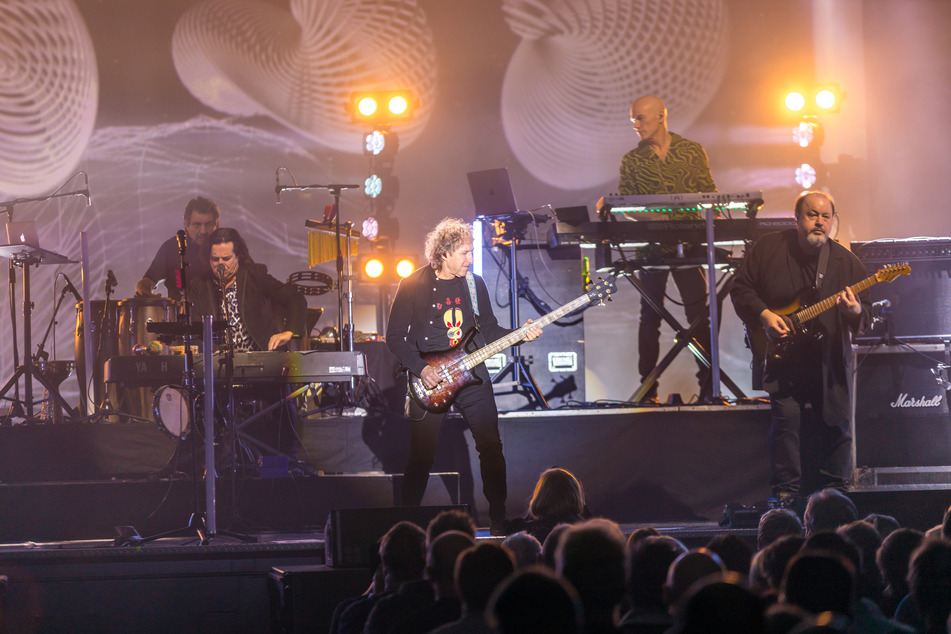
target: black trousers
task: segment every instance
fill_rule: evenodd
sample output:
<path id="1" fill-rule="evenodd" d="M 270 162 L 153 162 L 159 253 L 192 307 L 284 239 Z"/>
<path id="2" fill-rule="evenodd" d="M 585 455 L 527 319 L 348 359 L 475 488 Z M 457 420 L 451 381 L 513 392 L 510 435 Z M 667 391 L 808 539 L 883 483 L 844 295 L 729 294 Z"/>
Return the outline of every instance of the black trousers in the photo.
<path id="1" fill-rule="evenodd" d="M 819 488 L 834 488 L 845 490 L 850 479 L 852 438 L 850 421 L 846 418 L 835 420 L 827 420 L 823 408 L 823 393 L 820 380 L 792 385 L 786 384 L 776 392 L 770 394 L 771 410 L 771 424 L 768 434 L 768 443 L 772 474 L 771 485 L 775 495 L 786 494 L 797 496 L 801 494 L 802 473 L 801 447 L 807 442 L 818 446 L 819 455 L 818 474 L 806 474 L 811 481 L 813 475 Z M 803 438 L 803 411 L 807 405 L 811 407 L 815 415 L 817 425 L 806 429 L 816 429 L 819 437 L 815 439 Z M 821 371 L 817 368 L 811 373 L 821 375 Z"/>
<path id="2" fill-rule="evenodd" d="M 498 425 L 498 413 L 491 384 L 487 382 L 480 385 L 467 387 L 459 393 L 454 405 L 464 418 L 472 434 L 479 457 L 483 491 L 489 505 L 489 516 L 492 523 L 499 524 L 505 520 L 505 504 L 507 495 L 506 476 L 506 467 Z M 444 415 L 430 413 L 420 407 L 415 401 L 411 401 L 410 412 L 411 438 L 410 455 L 403 479 L 403 501 L 406 506 L 417 506 L 421 504 L 437 449 Z"/>
<path id="3" fill-rule="evenodd" d="M 697 334 L 697 340 L 707 353 L 710 354 L 710 335 L 709 312 L 707 301 L 707 279 L 703 269 L 698 267 L 692 268 L 668 270 L 664 269 L 656 269 L 644 270 L 639 273 L 639 279 L 650 297 L 659 305 L 663 306 L 667 285 L 668 275 L 672 274 L 675 283 L 680 293 L 688 325 L 698 318 L 702 318 L 701 329 Z M 641 303 L 638 336 L 639 355 L 638 368 L 642 382 L 652 372 L 659 360 L 661 316 L 652 307 L 645 297 L 641 297 Z M 704 389 L 709 390 L 709 370 L 697 359 L 698 370 L 697 375 L 702 397 Z M 657 383 L 647 394 L 648 398 L 657 397 Z"/>

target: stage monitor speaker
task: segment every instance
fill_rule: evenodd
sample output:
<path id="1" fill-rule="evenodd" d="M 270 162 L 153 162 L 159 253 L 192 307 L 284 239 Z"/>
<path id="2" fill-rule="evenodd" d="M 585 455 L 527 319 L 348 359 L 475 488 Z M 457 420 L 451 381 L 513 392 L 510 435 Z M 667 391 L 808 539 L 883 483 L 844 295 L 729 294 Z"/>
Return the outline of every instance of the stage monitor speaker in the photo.
<path id="1" fill-rule="evenodd" d="M 441 506 L 400 507 L 349 509 L 334 509 L 330 512 L 325 539 L 325 559 L 327 564 L 336 568 L 350 568 L 354 567 L 369 568 L 376 558 L 375 551 L 378 541 L 392 526 L 401 521 L 408 521 L 418 525 L 425 530 L 430 520 L 444 510 L 457 509 L 469 513 L 468 505 L 447 505 Z"/>
<path id="2" fill-rule="evenodd" d="M 897 240 L 886 239 L 863 243 L 852 242 L 852 250 L 864 263 L 870 274 L 885 265 L 908 261 L 911 267 L 911 274 L 897 277 L 892 283 L 874 285 L 869 290 L 872 302 L 887 300 L 891 306 L 881 309 L 882 327 L 860 338 L 861 342 L 871 343 L 886 334 L 910 343 L 935 343 L 934 339 L 951 338 L 951 238 Z"/>
<path id="3" fill-rule="evenodd" d="M 855 467 L 916 467 L 951 465 L 951 423 L 945 387 L 938 382 L 942 372 L 940 365 L 948 363 L 944 347 L 937 345 L 899 346 L 855 346 L 857 374 L 854 381 L 855 429 Z"/>

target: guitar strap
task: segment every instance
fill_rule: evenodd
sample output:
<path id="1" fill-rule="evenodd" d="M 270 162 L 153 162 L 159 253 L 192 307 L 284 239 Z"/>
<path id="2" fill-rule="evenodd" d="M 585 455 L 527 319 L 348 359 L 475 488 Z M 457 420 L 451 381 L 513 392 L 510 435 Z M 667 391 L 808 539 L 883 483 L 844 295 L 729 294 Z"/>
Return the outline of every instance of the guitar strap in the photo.
<path id="1" fill-rule="evenodd" d="M 831 248 L 828 239 L 821 249 L 817 268 L 815 286 L 818 297 L 818 293 L 821 289 L 829 259 Z"/>
<path id="2" fill-rule="evenodd" d="M 471 305 L 474 313 L 475 325 L 477 329 L 479 328 L 478 319 L 479 315 L 479 311 L 476 287 L 473 274 L 471 271 L 467 271 L 466 276 L 466 280 L 469 291 Z"/>

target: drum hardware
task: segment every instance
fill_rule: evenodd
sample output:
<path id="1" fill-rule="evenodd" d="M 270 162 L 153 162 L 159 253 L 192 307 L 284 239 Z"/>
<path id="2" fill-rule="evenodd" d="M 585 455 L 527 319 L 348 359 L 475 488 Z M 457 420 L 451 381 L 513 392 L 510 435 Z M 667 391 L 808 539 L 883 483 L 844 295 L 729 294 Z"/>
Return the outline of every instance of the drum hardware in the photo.
<path id="1" fill-rule="evenodd" d="M 69 420 L 73 421 L 73 409 L 65 400 L 58 390 L 58 386 L 49 381 L 37 367 L 37 361 L 31 353 L 32 347 L 32 314 L 33 306 L 31 297 L 30 278 L 31 267 L 41 265 L 75 263 L 66 257 L 30 244 L 21 243 L 0 246 L 0 257 L 10 258 L 10 301 L 12 329 L 14 341 L 14 364 L 16 368 L 12 376 L 0 390 L 0 399 L 11 400 L 11 406 L 8 412 L 1 420 L 11 424 L 14 417 L 22 417 L 26 423 L 35 421 L 34 408 L 33 380 L 37 381 L 43 385 L 49 396 L 57 402 L 64 412 L 69 412 Z M 17 267 L 21 268 L 23 277 L 23 300 L 22 311 L 24 320 L 23 333 L 25 360 L 20 366 L 16 340 L 15 303 L 15 271 Z M 8 216 L 8 223 L 12 222 L 14 205 L 18 202 L 37 201 L 44 201 L 52 198 L 78 194 L 76 191 L 68 194 L 59 194 L 37 199 L 20 199 L 0 204 Z M 24 378 L 24 398 L 20 400 L 19 381 Z M 6 396 L 12 388 L 15 395 L 11 398 Z"/>

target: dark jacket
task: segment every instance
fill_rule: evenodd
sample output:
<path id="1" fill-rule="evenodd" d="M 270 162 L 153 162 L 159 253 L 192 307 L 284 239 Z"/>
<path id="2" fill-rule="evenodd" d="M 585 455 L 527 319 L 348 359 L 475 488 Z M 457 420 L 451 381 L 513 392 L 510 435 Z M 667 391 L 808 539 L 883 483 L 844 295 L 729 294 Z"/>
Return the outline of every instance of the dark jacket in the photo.
<path id="1" fill-rule="evenodd" d="M 401 281 L 390 310 L 386 331 L 386 345 L 403 366 L 418 377 L 426 365 L 420 354 L 421 347 L 419 338 L 424 331 L 434 302 L 436 275 L 431 266 L 425 265 Z M 481 347 L 513 332 L 500 326 L 494 314 L 485 282 L 481 277 L 475 275 L 476 294 L 479 310 L 477 321 L 480 331 L 474 341 Z M 475 371 L 484 380 L 489 378 L 483 365 Z M 469 314 L 473 313 L 468 291 L 465 298 Z"/>
<path id="2" fill-rule="evenodd" d="M 791 305 L 804 289 L 800 263 L 802 251 L 798 244 L 798 234 L 794 228 L 783 232 L 768 234 L 759 239 L 746 255 L 732 286 L 731 295 L 737 315 L 751 328 L 761 330 L 759 315 L 764 309 L 776 310 Z M 821 343 L 821 368 L 824 390 L 825 416 L 830 420 L 850 417 L 849 383 L 851 379 L 854 359 L 851 348 L 851 335 L 865 326 L 870 319 L 871 305 L 867 291 L 858 295 L 862 308 L 862 313 L 857 323 L 849 323 L 835 305 L 815 318 L 822 336 Z M 834 241 L 829 240 L 830 253 L 820 293 L 816 301 L 830 297 L 867 277 L 866 269 L 856 256 Z M 763 388 L 770 394 L 778 390 L 784 377 L 766 375 Z"/>
<path id="3" fill-rule="evenodd" d="M 267 267 L 262 264 L 252 263 L 240 265 L 236 276 L 238 306 L 245 328 L 259 350 L 267 350 L 270 337 L 280 332 L 291 331 L 296 338 L 304 335 L 307 303 L 305 297 L 290 285 L 284 284 L 267 273 Z M 221 309 L 220 293 L 216 282 L 210 272 L 189 281 L 189 298 L 194 306 L 194 313 L 199 316 L 214 315 L 215 319 L 224 319 Z"/>

